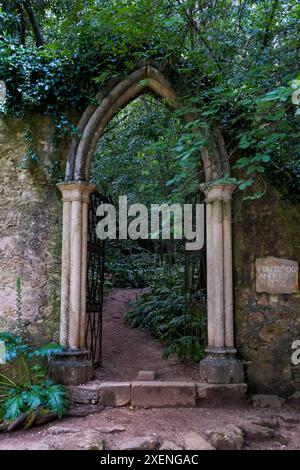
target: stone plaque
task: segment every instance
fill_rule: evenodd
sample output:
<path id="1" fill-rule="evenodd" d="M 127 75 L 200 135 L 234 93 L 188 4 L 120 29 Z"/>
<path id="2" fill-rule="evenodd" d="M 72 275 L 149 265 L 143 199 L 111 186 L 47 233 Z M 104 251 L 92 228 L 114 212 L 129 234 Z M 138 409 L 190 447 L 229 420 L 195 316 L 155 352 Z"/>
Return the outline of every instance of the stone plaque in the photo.
<path id="1" fill-rule="evenodd" d="M 276 258 L 271 256 L 269 257 L 256 259 L 255 263 L 256 273 L 256 292 L 263 292 L 271 294 L 282 294 L 287 293 L 287 294 L 299 292 L 298 275 L 298 263 L 292 260 Z"/>

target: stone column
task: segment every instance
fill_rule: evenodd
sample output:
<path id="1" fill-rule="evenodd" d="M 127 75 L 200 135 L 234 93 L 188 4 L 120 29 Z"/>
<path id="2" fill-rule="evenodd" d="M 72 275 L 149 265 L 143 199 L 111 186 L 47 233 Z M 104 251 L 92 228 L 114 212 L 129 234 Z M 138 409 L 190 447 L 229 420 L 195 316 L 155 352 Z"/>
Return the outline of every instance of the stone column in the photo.
<path id="1" fill-rule="evenodd" d="M 63 354 L 51 362 L 51 373 L 56 380 L 66 385 L 75 385 L 86 382 L 91 378 L 92 370 L 92 364 L 87 360 L 86 337 L 85 333 L 86 299 L 87 244 L 88 216 L 88 210 L 89 194 L 96 188 L 92 185 L 80 182 L 69 182 L 56 185 L 62 194 L 63 209 L 62 267 L 61 286 L 61 310 L 60 343 L 66 348 Z"/>
<path id="2" fill-rule="evenodd" d="M 236 351 L 234 344 L 232 266 L 231 210 L 231 197 L 235 186 L 228 184 L 210 184 L 200 185 L 206 196 L 207 216 L 206 222 L 207 228 L 207 299 L 208 321 L 208 346 L 206 350 L 207 356 L 200 362 L 200 371 L 201 379 L 208 382 L 217 384 L 240 383 L 244 381 L 243 363 L 236 358 Z"/>

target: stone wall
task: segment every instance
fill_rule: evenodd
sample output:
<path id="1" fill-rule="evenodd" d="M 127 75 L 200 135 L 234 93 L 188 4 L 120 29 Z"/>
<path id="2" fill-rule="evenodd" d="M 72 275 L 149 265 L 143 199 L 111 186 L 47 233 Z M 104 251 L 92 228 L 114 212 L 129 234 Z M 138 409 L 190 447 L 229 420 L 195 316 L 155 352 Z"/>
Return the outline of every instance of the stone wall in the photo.
<path id="1" fill-rule="evenodd" d="M 279 192 L 273 188 L 268 188 L 266 195 L 259 200 L 251 202 L 242 202 L 240 195 L 236 197 L 234 203 L 234 223 L 233 227 L 234 245 L 234 286 L 235 306 L 236 342 L 240 355 L 247 363 L 247 371 L 249 390 L 255 392 L 274 393 L 286 395 L 300 388 L 300 382 L 296 383 L 297 369 L 292 367 L 291 358 L 292 352 L 291 345 L 293 341 L 300 338 L 300 294 L 287 294 L 273 295 L 255 292 L 255 278 L 254 263 L 256 258 L 271 256 L 293 260 L 300 262 L 300 239 L 299 235 L 300 219 L 300 205 L 292 205 L 284 201 Z"/>
<path id="2" fill-rule="evenodd" d="M 54 184 L 50 184 L 42 168 L 58 158 L 63 169 L 67 145 L 57 154 L 53 144 L 52 127 L 46 118 L 39 116 L 24 120 L 10 119 L 0 120 L 0 330 L 14 329 L 16 325 L 15 298 L 15 286 L 17 277 L 21 277 L 23 313 L 30 335 L 38 340 L 58 340 L 60 292 L 61 234 L 62 208 L 59 194 Z M 254 262 L 256 258 L 271 256 L 300 261 L 300 206 L 293 206 L 283 201 L 277 190 L 269 188 L 266 196 L 255 202 L 242 202 L 239 195 L 235 197 L 233 209 L 234 223 L 233 227 L 234 245 L 234 280 L 236 343 L 241 357 L 246 361 L 249 391 L 288 394 L 296 387 L 293 367 L 291 363 L 291 343 L 300 337 L 300 294 L 271 295 L 255 292 Z M 41 165 L 32 170 L 19 168 L 20 159 L 28 150 L 28 143 L 25 139 L 25 131 L 29 124 L 33 139 L 32 145 L 40 159 Z"/>
<path id="3" fill-rule="evenodd" d="M 54 157 L 54 149 L 49 120 L 40 116 L 33 116 L 25 120 L 11 119 L 0 119 L 0 288 L 0 330 L 14 329 L 16 325 L 15 300 L 15 290 L 16 278 L 20 276 L 22 283 L 22 303 L 23 317 L 28 327 L 29 334 L 39 341 L 58 339 L 60 282 L 61 234 L 61 206 L 59 194 L 54 184 L 50 184 L 42 167 L 49 164 Z M 34 147 L 41 164 L 32 169 L 19 169 L 20 160 L 29 149 L 28 145 Z M 29 125 L 33 143 L 27 144 L 25 137 Z"/>

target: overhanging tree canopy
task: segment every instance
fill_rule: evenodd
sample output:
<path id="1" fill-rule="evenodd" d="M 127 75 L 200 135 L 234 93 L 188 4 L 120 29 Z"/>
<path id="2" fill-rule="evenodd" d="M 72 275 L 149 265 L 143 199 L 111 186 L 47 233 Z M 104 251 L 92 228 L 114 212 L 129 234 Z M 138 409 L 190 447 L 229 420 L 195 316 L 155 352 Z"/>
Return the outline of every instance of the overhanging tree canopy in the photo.
<path id="1" fill-rule="evenodd" d="M 155 61 L 158 68 L 171 80 L 172 84 L 184 99 L 185 107 L 179 113 L 192 112 L 193 122 L 186 125 L 176 145 L 181 147 L 180 158 L 187 163 L 206 147 L 210 153 L 217 151 L 218 139 L 211 140 L 212 135 L 222 135 L 227 153 L 235 166 L 243 170 L 243 178 L 237 180 L 241 189 L 245 189 L 266 173 L 275 183 L 283 184 L 292 192 L 294 200 L 299 197 L 299 117 L 295 115 L 295 107 L 291 100 L 292 90 L 288 83 L 297 77 L 299 65 L 299 26 L 300 6 L 297 1 L 264 0 L 260 1 L 244 0 L 196 1 L 192 0 L 158 1 L 151 0 L 123 1 L 113 0 L 91 1 L 71 0 L 67 6 L 61 1 L 40 2 L 32 1 L 3 2 L 1 11 L 0 76 L 6 82 L 8 93 L 7 110 L 20 113 L 38 108 L 53 116 L 59 129 L 68 132 L 73 129 L 63 115 L 68 107 L 82 109 L 93 100 L 97 90 L 111 79 L 119 79 L 142 63 Z M 35 27 L 28 13 L 28 7 L 32 10 L 42 38 L 38 41 Z M 21 28 L 24 17 L 27 25 L 25 38 Z M 196 127 L 199 131 L 196 136 L 192 133 Z"/>

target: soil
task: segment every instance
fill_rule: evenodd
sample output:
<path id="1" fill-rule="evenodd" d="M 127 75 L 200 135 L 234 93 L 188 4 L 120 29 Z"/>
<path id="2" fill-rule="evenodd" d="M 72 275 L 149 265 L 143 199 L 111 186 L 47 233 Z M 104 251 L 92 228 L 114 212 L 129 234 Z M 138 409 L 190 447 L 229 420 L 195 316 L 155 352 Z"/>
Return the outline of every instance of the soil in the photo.
<path id="1" fill-rule="evenodd" d="M 96 378 L 101 379 L 119 381 L 123 380 L 128 381 L 136 380 L 139 371 L 155 371 L 157 379 L 164 380 L 198 380 L 199 376 L 199 366 L 188 361 L 182 363 L 175 357 L 171 357 L 167 359 L 162 358 L 164 349 L 162 344 L 158 341 L 148 332 L 144 330 L 135 328 L 131 328 L 124 322 L 124 315 L 128 311 L 130 301 L 134 300 L 141 293 L 142 289 L 114 288 L 104 297 L 103 312 L 103 354 L 102 367 L 96 371 Z"/>
<path id="2" fill-rule="evenodd" d="M 80 418 L 68 418 L 37 428 L 26 431 L 20 431 L 0 436 L 0 450 L 21 449 L 37 450 L 42 449 L 55 449 L 74 450 L 82 449 L 86 444 L 104 439 L 106 450 L 120 449 L 123 442 L 135 437 L 152 436 L 158 437 L 161 442 L 165 440 L 174 442 L 179 448 L 183 447 L 185 435 L 192 431 L 203 435 L 207 429 L 217 429 L 228 424 L 238 424 L 241 419 L 268 418 L 282 416 L 284 420 L 280 419 L 280 438 L 274 438 L 268 441 L 246 443 L 245 449 L 300 450 L 300 415 L 295 411 L 287 409 L 273 410 L 235 409 L 223 409 L 219 408 L 211 409 L 192 408 L 146 409 L 115 408 L 113 409 L 106 409 L 96 414 Z M 50 431 L 53 426 L 66 427 L 70 431 L 55 435 Z M 117 426 L 124 427 L 124 431 L 106 432 L 100 430 L 104 428 L 112 428 Z M 295 423 L 287 422 L 285 420 L 299 421 Z"/>
<path id="3" fill-rule="evenodd" d="M 245 442 L 245 449 L 300 450 L 300 413 L 285 406 L 279 409 L 254 409 L 249 407 L 239 408 L 169 408 L 141 409 L 131 407 L 99 409 L 95 406 L 88 409 L 88 415 L 83 417 L 67 417 L 61 420 L 25 431 L 20 431 L 0 435 L 0 450 L 17 450 L 21 449 L 34 450 L 59 449 L 70 450 L 87 449 L 103 440 L 105 449 L 110 450 L 119 449 L 124 442 L 131 438 L 148 436 L 158 438 L 160 442 L 172 441 L 176 448 L 180 449 L 184 447 L 185 436 L 192 431 L 203 436 L 208 429 L 217 430 L 228 424 L 238 425 L 241 420 L 251 420 L 275 418 L 280 424 L 279 433 L 267 441 L 259 442 Z M 192 380 L 198 378 L 198 366 L 187 363 L 182 364 L 176 358 L 162 359 L 163 346 L 147 332 L 137 329 L 131 329 L 124 323 L 123 318 L 130 301 L 141 292 L 137 289 L 114 289 L 105 297 L 103 319 L 103 367 L 97 371 L 97 379 L 116 380 L 134 380 L 140 370 L 155 370 L 158 378 L 164 380 Z"/>

